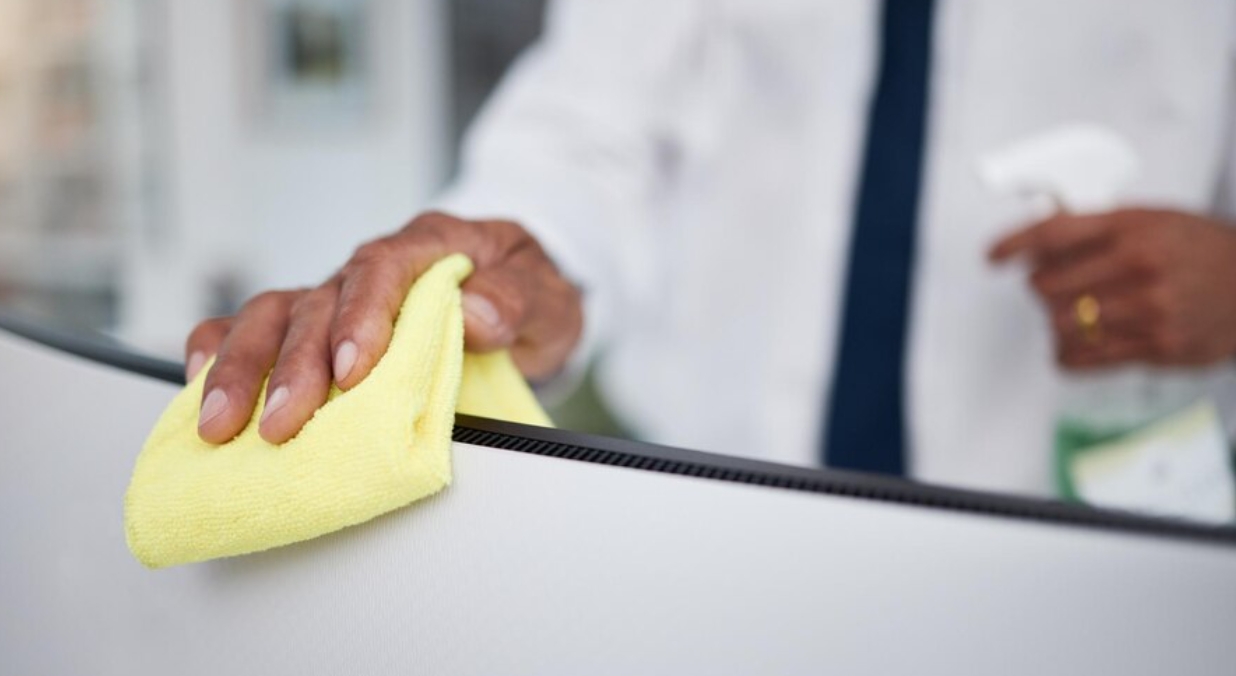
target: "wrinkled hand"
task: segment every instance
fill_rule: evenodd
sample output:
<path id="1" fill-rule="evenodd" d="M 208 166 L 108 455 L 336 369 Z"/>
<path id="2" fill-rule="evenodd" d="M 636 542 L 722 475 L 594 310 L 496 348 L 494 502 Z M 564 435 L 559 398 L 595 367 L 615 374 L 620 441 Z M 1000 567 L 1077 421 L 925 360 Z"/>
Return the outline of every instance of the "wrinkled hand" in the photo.
<path id="1" fill-rule="evenodd" d="M 991 260 L 1000 262 L 1024 255 L 1032 266 L 1031 284 L 1049 310 L 1060 364 L 1069 369 L 1085 369 L 1132 362 L 1169 366 L 1205 365 L 1236 356 L 1236 231 L 1213 219 L 1172 211 L 1131 209 L 1091 215 L 1059 215 L 1009 235 L 997 243 L 990 252 Z M 1098 302 L 1099 331 L 1086 333 L 1077 319 L 1076 301 L 1088 293 Z"/>
<path id="2" fill-rule="evenodd" d="M 250 419 L 265 375 L 271 374 L 259 432 L 264 439 L 277 444 L 290 439 L 325 401 L 332 381 L 345 391 L 363 380 L 384 352 L 391 338 L 394 319 L 413 281 L 436 261 L 454 252 L 470 256 L 476 271 L 462 284 L 466 348 L 480 352 L 509 348 L 515 364 L 531 380 L 551 376 L 562 367 L 582 333 L 581 293 L 561 275 L 537 242 L 521 226 L 505 221 L 466 221 L 437 212 L 417 217 L 397 233 L 362 245 L 340 271 L 316 289 L 265 292 L 248 301 L 236 316 L 205 320 L 191 333 L 186 346 L 186 376 L 191 379 L 212 354 L 218 357 L 206 378 L 198 432 L 205 441 L 221 444 L 238 434 Z"/>

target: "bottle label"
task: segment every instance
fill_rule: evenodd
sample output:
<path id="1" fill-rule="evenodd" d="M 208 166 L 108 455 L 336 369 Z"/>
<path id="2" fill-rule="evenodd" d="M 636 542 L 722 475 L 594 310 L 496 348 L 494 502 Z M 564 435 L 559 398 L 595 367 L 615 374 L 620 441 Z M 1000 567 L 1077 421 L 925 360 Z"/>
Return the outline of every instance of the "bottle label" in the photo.
<path id="1" fill-rule="evenodd" d="M 1236 523 L 1236 472 L 1233 467 L 1233 457 L 1215 403 L 1207 398 L 1179 412 L 1134 431 L 1092 430 L 1077 422 L 1063 421 L 1057 431 L 1057 476 L 1063 497 L 1099 507 L 1219 524 Z"/>

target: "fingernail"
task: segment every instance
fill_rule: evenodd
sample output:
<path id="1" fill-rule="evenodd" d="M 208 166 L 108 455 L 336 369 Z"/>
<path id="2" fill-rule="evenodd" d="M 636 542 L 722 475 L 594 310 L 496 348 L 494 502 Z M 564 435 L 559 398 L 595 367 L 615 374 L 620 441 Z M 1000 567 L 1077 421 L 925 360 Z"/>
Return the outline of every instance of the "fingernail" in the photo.
<path id="1" fill-rule="evenodd" d="M 214 389 L 206 397 L 201 408 L 199 418 L 199 427 L 203 427 L 221 414 L 227 409 L 229 401 L 226 393 L 219 389 Z"/>
<path id="2" fill-rule="evenodd" d="M 474 294 L 464 294 L 462 300 L 462 307 L 465 314 L 482 323 L 492 327 L 499 328 L 501 323 L 501 318 L 495 306 L 488 300 L 482 296 Z"/>
<path id="3" fill-rule="evenodd" d="M 198 374 L 205 362 L 206 358 L 205 354 L 199 351 L 195 351 L 190 356 L 187 362 L 186 369 L 186 380 L 191 381 Z"/>
<path id="4" fill-rule="evenodd" d="M 336 382 L 342 381 L 347 377 L 354 367 L 357 361 L 358 353 L 358 349 L 355 343 L 351 341 L 345 341 L 338 347 L 335 357 L 333 368 Z"/>
<path id="5" fill-rule="evenodd" d="M 265 422 L 271 416 L 282 408 L 288 401 L 290 392 L 287 386 L 279 386 L 268 398 L 259 422 L 259 425 Z"/>

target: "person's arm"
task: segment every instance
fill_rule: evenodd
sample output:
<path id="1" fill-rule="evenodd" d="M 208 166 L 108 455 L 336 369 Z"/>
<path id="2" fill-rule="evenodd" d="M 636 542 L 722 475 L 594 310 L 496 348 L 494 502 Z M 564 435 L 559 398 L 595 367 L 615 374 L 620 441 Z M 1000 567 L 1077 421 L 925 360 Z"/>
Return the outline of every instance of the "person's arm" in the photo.
<path id="1" fill-rule="evenodd" d="M 498 217 L 522 223 L 542 244 L 568 277 L 583 288 L 587 312 L 584 346 L 573 361 L 582 362 L 613 321 L 618 294 L 634 282 L 623 278 L 631 270 L 646 269 L 647 263 L 630 261 L 640 256 L 641 230 L 647 232 L 649 195 L 668 184 L 667 157 L 671 156 L 697 85 L 708 17 L 705 3 L 694 0 L 560 0 L 549 5 L 543 37 L 517 61 L 466 136 L 458 178 L 434 204 L 437 209 L 476 218 Z"/>
<path id="2" fill-rule="evenodd" d="M 218 356 L 205 382 L 199 425 L 201 438 L 218 444 L 235 436 L 250 419 L 264 376 L 271 374 L 260 432 L 268 441 L 281 442 L 293 437 L 325 399 L 332 381 L 345 390 L 361 381 L 387 348 L 397 307 L 416 277 L 437 259 L 456 251 L 472 257 L 477 269 L 464 284 L 465 344 L 474 352 L 509 348 L 518 367 L 532 379 L 559 372 L 579 341 L 583 322 L 581 296 L 572 280 L 590 287 L 590 313 L 609 287 L 621 284 L 612 256 L 621 255 L 622 231 L 642 218 L 649 192 L 658 181 L 660 145 L 670 136 L 683 73 L 692 54 L 691 38 L 697 2 L 686 0 L 566 0 L 553 4 L 546 36 L 508 77 L 470 135 L 461 179 L 440 204 L 457 212 L 421 214 L 398 232 L 361 246 L 337 274 L 315 289 L 264 292 L 248 302 L 237 316 L 207 320 L 194 329 L 185 346 L 189 377 L 212 355 Z M 563 275 L 550 254 L 568 270 Z"/>

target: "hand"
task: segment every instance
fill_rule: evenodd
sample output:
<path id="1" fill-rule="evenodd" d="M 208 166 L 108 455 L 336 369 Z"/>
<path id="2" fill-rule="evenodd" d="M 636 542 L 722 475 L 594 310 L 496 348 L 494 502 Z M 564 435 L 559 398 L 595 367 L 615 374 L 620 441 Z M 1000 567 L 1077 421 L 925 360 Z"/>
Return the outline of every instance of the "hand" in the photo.
<path id="1" fill-rule="evenodd" d="M 211 355 L 219 355 L 206 379 L 199 419 L 199 436 L 212 443 L 222 443 L 240 433 L 251 417 L 263 379 L 270 374 L 265 407 L 258 431 L 265 440 L 279 444 L 291 438 L 326 400 L 332 380 L 345 391 L 363 380 L 387 348 L 398 309 L 415 279 L 439 259 L 451 253 L 464 253 L 472 259 L 476 271 L 462 284 L 466 348 L 481 352 L 509 347 L 515 364 L 531 380 L 551 376 L 562 367 L 582 333 L 582 307 L 580 292 L 561 275 L 540 246 L 521 226 L 505 221 L 467 221 L 437 212 L 419 216 L 397 233 L 360 246 L 342 270 L 316 289 L 265 292 L 248 301 L 236 316 L 202 321 L 190 335 L 186 347 L 187 377 L 191 379 Z"/>
<path id="2" fill-rule="evenodd" d="M 990 259 L 998 262 L 1024 255 L 1032 266 L 1031 283 L 1049 310 L 1060 364 L 1069 369 L 1086 369 L 1133 362 L 1167 366 L 1207 365 L 1236 356 L 1236 231 L 1216 220 L 1174 211 L 1131 209 L 1091 215 L 1058 215 L 1002 238 L 991 250 Z M 1076 304 L 1085 295 L 1093 296 L 1099 307 L 1099 330 L 1087 333 L 1078 323 Z"/>

